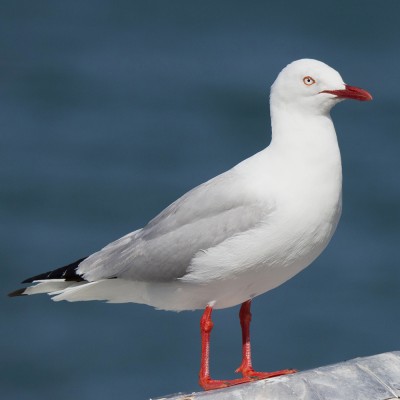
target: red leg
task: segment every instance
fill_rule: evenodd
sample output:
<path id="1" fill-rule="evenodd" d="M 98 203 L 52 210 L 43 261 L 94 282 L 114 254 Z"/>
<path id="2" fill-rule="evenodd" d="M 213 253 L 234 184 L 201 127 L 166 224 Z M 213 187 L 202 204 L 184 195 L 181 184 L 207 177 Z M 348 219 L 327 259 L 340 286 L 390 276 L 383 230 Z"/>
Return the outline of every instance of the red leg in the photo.
<path id="1" fill-rule="evenodd" d="M 201 365 L 199 375 L 199 384 L 204 390 L 208 390 L 221 388 L 248 382 L 252 379 L 249 377 L 244 377 L 239 379 L 229 380 L 217 380 L 211 379 L 210 374 L 209 368 L 210 350 L 210 337 L 211 331 L 213 327 L 213 323 L 211 319 L 212 310 L 212 306 L 207 306 L 200 321 L 201 341 Z"/>
<path id="2" fill-rule="evenodd" d="M 253 379 L 263 379 L 286 374 L 290 374 L 296 372 L 296 370 L 283 370 L 272 372 L 257 372 L 253 370 L 251 356 L 250 331 L 250 325 L 252 316 L 250 311 L 251 305 L 251 299 L 242 304 L 239 314 L 240 321 L 242 332 L 242 361 L 240 367 L 235 371 L 242 373 L 243 377 Z"/>

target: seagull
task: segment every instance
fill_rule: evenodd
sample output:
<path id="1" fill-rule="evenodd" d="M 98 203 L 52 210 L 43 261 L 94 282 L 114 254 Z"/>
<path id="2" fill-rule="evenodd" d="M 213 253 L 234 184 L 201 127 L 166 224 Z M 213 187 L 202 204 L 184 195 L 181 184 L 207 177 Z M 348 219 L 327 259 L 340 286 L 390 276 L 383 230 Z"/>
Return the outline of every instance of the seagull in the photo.
<path id="1" fill-rule="evenodd" d="M 17 296 L 47 293 L 55 300 L 77 301 L 100 300 L 112 303 L 132 302 L 150 305 L 158 309 L 175 311 L 203 309 L 200 325 L 201 341 L 201 363 L 198 382 L 204 390 L 220 388 L 260 379 L 297 372 L 290 369 L 272 372 L 256 372 L 252 365 L 250 339 L 251 303 L 253 298 L 282 284 L 312 263 L 327 246 L 337 226 L 341 214 L 342 192 L 342 175 L 341 158 L 334 126 L 330 114 L 332 107 L 346 98 L 369 102 L 373 97 L 365 90 L 345 84 L 339 73 L 324 63 L 313 59 L 301 59 L 291 63 L 282 70 L 271 87 L 270 100 L 272 138 L 269 146 L 225 172 L 192 189 L 170 205 L 142 228 L 134 231 L 109 244 L 94 254 L 57 269 L 31 277 L 22 282 L 34 284 L 12 292 L 9 296 Z M 243 377 L 231 380 L 211 379 L 209 365 L 213 310 L 231 307 L 241 304 L 239 315 L 242 333 L 242 361 L 237 371 Z"/>

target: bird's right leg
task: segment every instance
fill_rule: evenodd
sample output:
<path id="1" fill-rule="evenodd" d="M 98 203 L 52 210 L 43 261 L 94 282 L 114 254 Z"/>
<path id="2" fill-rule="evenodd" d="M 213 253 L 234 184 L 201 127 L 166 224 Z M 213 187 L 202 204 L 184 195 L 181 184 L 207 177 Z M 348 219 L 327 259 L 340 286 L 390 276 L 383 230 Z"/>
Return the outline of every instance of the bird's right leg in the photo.
<path id="1" fill-rule="evenodd" d="M 251 350 L 250 337 L 250 326 L 252 315 L 250 310 L 251 308 L 251 299 L 242 304 L 239 314 L 240 322 L 242 330 L 242 362 L 240 366 L 236 371 L 242 373 L 243 377 L 248 377 L 252 379 L 263 379 L 288 374 L 292 374 L 298 371 L 291 369 L 282 370 L 271 372 L 262 372 L 254 371 L 252 364 Z"/>

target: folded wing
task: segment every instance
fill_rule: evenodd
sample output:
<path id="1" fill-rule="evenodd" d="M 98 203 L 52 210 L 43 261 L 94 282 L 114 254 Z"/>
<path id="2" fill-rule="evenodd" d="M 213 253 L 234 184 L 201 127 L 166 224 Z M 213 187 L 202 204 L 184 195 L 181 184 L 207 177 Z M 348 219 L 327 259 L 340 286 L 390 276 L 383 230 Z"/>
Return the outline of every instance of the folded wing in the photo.
<path id="1" fill-rule="evenodd" d="M 199 252 L 215 246 L 229 238 L 253 228 L 265 217 L 269 210 L 265 203 L 259 202 L 255 195 L 250 199 L 247 191 L 242 189 L 246 184 L 237 172 L 233 169 L 193 189 L 172 204 L 147 224 L 144 228 L 133 232 L 112 243 L 84 260 L 77 269 L 77 273 L 89 282 L 107 278 L 120 278 L 138 281 L 161 282 L 171 281 L 183 277 L 186 273 L 192 259 Z"/>

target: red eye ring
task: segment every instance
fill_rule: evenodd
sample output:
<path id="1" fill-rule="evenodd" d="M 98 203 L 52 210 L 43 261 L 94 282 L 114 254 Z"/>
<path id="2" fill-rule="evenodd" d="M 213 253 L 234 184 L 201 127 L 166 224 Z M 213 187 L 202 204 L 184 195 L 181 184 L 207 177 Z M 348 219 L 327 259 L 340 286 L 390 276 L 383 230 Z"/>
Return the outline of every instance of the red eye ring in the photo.
<path id="1" fill-rule="evenodd" d="M 304 84 L 308 86 L 310 86 L 316 83 L 316 81 L 310 76 L 305 76 L 303 79 Z"/>

